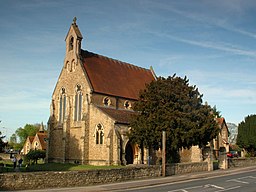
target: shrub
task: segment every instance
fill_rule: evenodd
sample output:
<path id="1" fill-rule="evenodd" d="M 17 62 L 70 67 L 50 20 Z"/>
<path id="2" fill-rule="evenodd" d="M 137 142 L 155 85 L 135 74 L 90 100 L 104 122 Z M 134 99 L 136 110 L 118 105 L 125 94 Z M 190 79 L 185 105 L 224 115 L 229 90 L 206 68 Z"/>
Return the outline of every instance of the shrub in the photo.
<path id="1" fill-rule="evenodd" d="M 37 165 L 37 161 L 40 159 L 44 159 L 46 156 L 46 152 L 43 150 L 31 150 L 25 157 L 27 162 L 30 164 L 32 160 L 32 163 L 36 163 Z"/>

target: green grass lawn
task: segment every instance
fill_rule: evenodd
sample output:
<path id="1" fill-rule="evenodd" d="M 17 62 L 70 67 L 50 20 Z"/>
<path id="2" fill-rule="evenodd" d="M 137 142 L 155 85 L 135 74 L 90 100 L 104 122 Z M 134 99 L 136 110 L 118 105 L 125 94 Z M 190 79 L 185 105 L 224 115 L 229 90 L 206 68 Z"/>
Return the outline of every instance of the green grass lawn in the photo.
<path id="1" fill-rule="evenodd" d="M 87 170 L 92 169 L 90 170 L 97 169 L 104 169 L 121 168 L 125 166 L 99 166 L 85 165 L 73 164 L 65 163 L 67 164 L 59 163 L 44 163 L 44 161 L 40 160 L 38 160 L 38 164 L 34 164 L 27 166 L 25 165 L 29 162 L 26 162 L 25 157 L 21 168 L 17 168 L 14 170 L 12 161 L 9 154 L 1 153 L 0 154 L 0 173 L 7 172 L 24 172 L 43 171 L 76 171 Z"/>
<path id="2" fill-rule="evenodd" d="M 21 168 L 16 168 L 16 170 L 13 169 L 13 164 L 11 160 L 1 160 L 0 163 L 0 173 L 3 172 L 18 172 L 16 171 L 24 172 L 43 171 L 76 171 L 87 170 L 92 169 L 90 170 L 97 169 L 105 169 L 118 168 L 122 168 L 125 166 L 99 166 L 85 165 L 71 164 L 65 163 L 67 164 L 59 163 L 44 163 L 41 161 L 38 162 L 38 164 L 34 164 L 26 167 L 26 166 L 24 163 Z"/>
<path id="3" fill-rule="evenodd" d="M 99 169 L 103 169 L 120 168 L 124 166 L 101 166 L 83 165 L 70 164 L 54 163 L 48 163 L 44 164 L 36 164 L 29 166 L 29 170 L 32 171 L 73 171 L 80 170 Z"/>

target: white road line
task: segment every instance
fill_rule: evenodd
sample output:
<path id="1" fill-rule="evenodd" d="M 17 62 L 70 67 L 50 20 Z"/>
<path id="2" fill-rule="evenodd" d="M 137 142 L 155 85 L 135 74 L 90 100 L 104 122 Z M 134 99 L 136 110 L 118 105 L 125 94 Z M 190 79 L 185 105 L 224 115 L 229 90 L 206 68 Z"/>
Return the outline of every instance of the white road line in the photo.
<path id="1" fill-rule="evenodd" d="M 252 176 L 249 176 L 249 178 L 256 179 L 256 177 Z"/>
<path id="2" fill-rule="evenodd" d="M 218 189 L 225 189 L 225 188 L 215 185 L 209 185 L 211 186 Z"/>
<path id="3" fill-rule="evenodd" d="M 233 187 L 221 190 L 220 190 L 214 192 L 220 192 L 227 191 L 239 188 L 242 186 L 236 186 L 234 187 Z"/>
<path id="4" fill-rule="evenodd" d="M 232 182 L 232 181 L 245 184 L 249 184 L 249 182 L 241 181 L 237 179 L 233 179 L 231 180 L 227 180 L 227 182 Z"/>
<path id="5" fill-rule="evenodd" d="M 256 177 L 250 176 L 244 176 L 246 177 L 241 177 L 236 179 L 248 179 L 249 178 L 256 179 Z"/>
<path id="6" fill-rule="evenodd" d="M 185 188 L 179 189 L 168 191 L 169 192 L 181 192 L 179 191 L 185 192 L 189 192 L 186 190 L 192 189 L 201 188 L 204 186 L 195 186 L 193 187 Z"/>
<path id="7" fill-rule="evenodd" d="M 187 190 L 183 189 L 179 189 L 177 190 L 167 191 L 170 192 L 189 192 Z"/>

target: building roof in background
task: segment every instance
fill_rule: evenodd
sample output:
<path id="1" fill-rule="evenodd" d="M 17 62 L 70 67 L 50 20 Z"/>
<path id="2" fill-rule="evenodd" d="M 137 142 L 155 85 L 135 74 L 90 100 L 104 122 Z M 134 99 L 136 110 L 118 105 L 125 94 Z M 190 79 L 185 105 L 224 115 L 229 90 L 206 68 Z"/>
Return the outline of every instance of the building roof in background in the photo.
<path id="1" fill-rule="evenodd" d="M 37 135 L 39 139 L 40 143 L 42 147 L 42 150 L 46 150 L 47 144 L 46 142 L 47 134 L 46 132 L 41 133 L 43 132 L 38 132 Z"/>
<path id="2" fill-rule="evenodd" d="M 32 143 L 34 139 L 35 136 L 28 136 L 29 142 Z"/>

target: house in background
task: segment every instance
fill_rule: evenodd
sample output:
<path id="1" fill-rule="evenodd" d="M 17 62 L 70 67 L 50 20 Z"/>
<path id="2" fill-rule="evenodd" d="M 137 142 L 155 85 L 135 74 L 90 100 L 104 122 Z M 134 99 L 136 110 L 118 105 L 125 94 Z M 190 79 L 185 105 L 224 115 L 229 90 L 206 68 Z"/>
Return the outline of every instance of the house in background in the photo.
<path id="1" fill-rule="evenodd" d="M 21 151 L 22 154 L 26 155 L 31 150 L 46 150 L 47 146 L 47 133 L 44 129 L 43 123 L 42 123 L 39 130 L 36 134 L 35 136 L 28 136 L 25 142 Z"/>
<path id="2" fill-rule="evenodd" d="M 226 155 L 229 151 L 228 134 L 229 133 L 227 124 L 226 123 L 224 118 L 216 118 L 216 121 L 218 125 L 219 132 L 215 139 L 214 139 L 210 142 L 208 146 L 204 147 L 204 149 L 201 149 L 197 146 L 193 146 L 189 149 L 182 149 L 180 152 L 181 162 L 199 162 L 204 161 L 212 152 L 213 159 L 218 160 L 219 160 L 220 164 L 220 168 L 222 168 L 222 162 L 226 159 Z"/>
<path id="3" fill-rule="evenodd" d="M 229 145 L 228 138 L 229 132 L 228 127 L 224 118 L 223 117 L 221 118 L 216 118 L 217 124 L 218 122 L 219 133 L 217 137 L 213 140 L 213 149 L 216 160 L 217 159 L 223 154 L 225 154 L 229 152 Z"/>
<path id="4" fill-rule="evenodd" d="M 29 153 L 29 152 L 32 148 L 32 143 L 34 139 L 35 136 L 28 136 L 25 142 L 21 151 L 21 153 L 25 155 Z"/>

